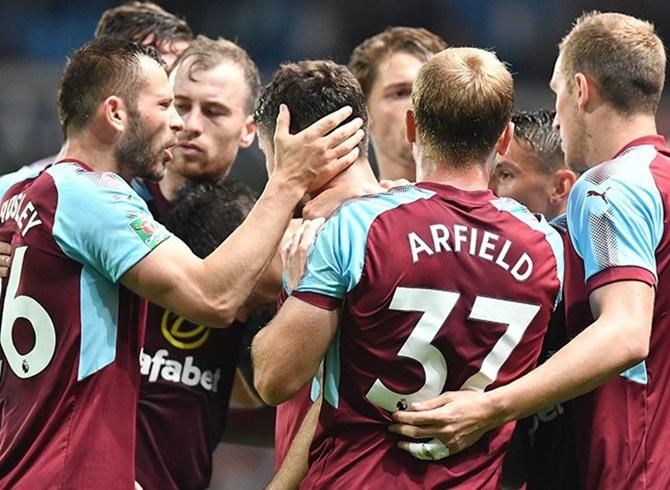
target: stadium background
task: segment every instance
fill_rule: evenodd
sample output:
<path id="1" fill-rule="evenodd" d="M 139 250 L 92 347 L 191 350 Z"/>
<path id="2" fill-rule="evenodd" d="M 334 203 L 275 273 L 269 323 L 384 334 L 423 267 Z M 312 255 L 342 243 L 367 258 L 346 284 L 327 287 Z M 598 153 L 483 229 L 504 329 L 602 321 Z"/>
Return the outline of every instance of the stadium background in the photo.
<path id="1" fill-rule="evenodd" d="M 552 108 L 553 99 L 548 87 L 559 40 L 568 31 L 573 19 L 583 11 L 592 9 L 620 11 L 654 21 L 667 47 L 670 34 L 670 3 L 665 0 L 466 0 L 349 0 L 329 1 L 307 0 L 197 0 L 181 1 L 157 1 L 166 9 L 186 18 L 195 32 L 215 37 L 224 36 L 241 44 L 259 65 L 264 84 L 280 62 L 325 57 L 346 64 L 351 51 L 359 42 L 391 25 L 422 26 L 434 31 L 452 45 L 471 45 L 494 49 L 500 58 L 509 62 L 515 75 L 517 109 Z M 90 38 L 102 11 L 123 2 L 105 0 L 7 0 L 0 5 L 0 173 L 5 173 L 57 151 L 62 140 L 55 110 L 55 96 L 58 78 L 67 54 Z M 252 451 L 240 448 L 229 448 L 225 454 L 225 474 L 215 475 L 212 488 L 260 488 L 272 471 L 272 450 Z M 266 178 L 261 153 L 254 147 L 241 153 L 232 175 L 260 191 Z M 666 89 L 659 114 L 660 133 L 670 135 L 670 103 Z"/>

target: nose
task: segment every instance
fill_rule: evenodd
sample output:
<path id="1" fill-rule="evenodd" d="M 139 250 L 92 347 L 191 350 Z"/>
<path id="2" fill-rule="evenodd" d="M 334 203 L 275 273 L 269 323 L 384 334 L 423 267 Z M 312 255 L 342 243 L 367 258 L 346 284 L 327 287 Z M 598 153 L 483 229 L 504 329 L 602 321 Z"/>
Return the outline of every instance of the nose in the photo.
<path id="1" fill-rule="evenodd" d="M 489 181 L 489 185 L 488 186 L 491 191 L 497 196 L 498 194 L 498 180 L 496 174 L 492 175 Z"/>
<path id="2" fill-rule="evenodd" d="M 555 111 L 554 116 L 552 123 L 552 128 L 557 131 L 560 129 L 560 126 L 558 118 L 558 113 L 556 112 Z"/>
<path id="3" fill-rule="evenodd" d="M 178 113 L 176 109 L 172 105 L 171 109 L 169 122 L 171 130 L 176 133 L 184 130 L 184 122 Z"/>
<path id="4" fill-rule="evenodd" d="M 183 114 L 184 126 L 184 130 L 190 133 L 195 136 L 199 135 L 203 132 L 202 120 L 200 112 L 196 107 L 192 107 L 189 111 Z"/>

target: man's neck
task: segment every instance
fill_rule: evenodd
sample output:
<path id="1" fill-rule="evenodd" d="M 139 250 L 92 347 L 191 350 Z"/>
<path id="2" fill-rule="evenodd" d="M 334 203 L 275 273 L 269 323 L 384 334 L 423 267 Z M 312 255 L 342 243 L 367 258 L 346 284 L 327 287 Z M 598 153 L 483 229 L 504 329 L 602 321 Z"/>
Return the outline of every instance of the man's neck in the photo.
<path id="1" fill-rule="evenodd" d="M 488 189 L 490 177 L 491 162 L 479 164 L 473 163 L 465 167 L 456 166 L 447 161 L 435 161 L 427 159 L 422 156 L 418 158 L 417 171 L 417 182 L 432 182 L 449 185 L 459 189 L 469 191 L 484 190 Z"/>
<path id="2" fill-rule="evenodd" d="M 103 144 L 88 133 L 83 134 L 68 138 L 57 156 L 58 160 L 67 159 L 79 160 L 83 162 L 94 170 L 104 172 L 112 172 L 121 175 L 125 180 L 130 181 L 133 176 L 127 175 L 123 175 L 120 170 L 114 154 L 113 146 Z"/>
<path id="3" fill-rule="evenodd" d="M 377 164 L 379 171 L 379 180 L 389 180 L 393 181 L 401 179 L 405 179 L 411 182 L 416 181 L 416 167 L 414 161 L 404 161 L 396 160 L 376 154 L 377 158 Z"/>
<path id="4" fill-rule="evenodd" d="M 186 183 L 187 179 L 180 175 L 172 171 L 168 168 L 166 171 L 165 176 L 159 181 L 158 185 L 161 192 L 164 197 L 168 202 L 172 202 L 175 198 L 178 192 Z"/>
<path id="5" fill-rule="evenodd" d="M 588 166 L 592 167 L 614 158 L 619 151 L 628 144 L 638 138 L 658 134 L 654 116 L 647 114 L 638 114 L 628 117 L 621 117 L 610 110 L 611 114 L 594 114 L 593 117 L 598 121 L 594 124 L 595 128 L 591 134 L 590 141 L 588 146 L 589 152 L 586 156 Z"/>
<path id="6" fill-rule="evenodd" d="M 367 157 L 362 157 L 348 168 L 329 181 L 319 192 L 339 187 L 358 188 L 360 191 L 359 195 L 370 194 L 380 192 L 380 188 L 377 180 L 372 170 Z"/>

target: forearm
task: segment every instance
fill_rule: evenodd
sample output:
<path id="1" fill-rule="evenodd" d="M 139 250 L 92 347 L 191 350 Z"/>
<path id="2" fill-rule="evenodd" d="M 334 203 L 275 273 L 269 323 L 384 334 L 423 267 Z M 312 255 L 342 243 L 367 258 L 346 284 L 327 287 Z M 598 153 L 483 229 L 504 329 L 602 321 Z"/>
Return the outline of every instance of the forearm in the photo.
<path id="1" fill-rule="evenodd" d="M 274 256 L 284 232 L 292 216 L 294 209 L 302 194 L 300 189 L 293 189 L 279 180 L 271 180 L 265 190 L 244 222 L 228 239 L 203 261 L 201 269 L 201 280 L 204 285 L 204 293 L 218 304 L 217 310 L 232 322 L 236 313 L 248 298 L 259 278 Z"/>
<path id="2" fill-rule="evenodd" d="M 497 425 L 527 416 L 547 407 L 579 396 L 596 388 L 644 358 L 635 347 L 630 345 L 630 334 L 606 323 L 606 319 L 600 319 L 584 330 L 565 346 L 553 355 L 543 364 L 521 378 L 507 385 L 491 391 L 487 395 L 499 417 Z"/>
<path id="3" fill-rule="evenodd" d="M 289 329 L 278 328 L 280 326 L 272 323 L 260 331 L 252 341 L 252 357 L 254 368 L 254 387 L 265 403 L 272 406 L 276 406 L 293 397 L 317 372 L 318 362 L 314 363 L 314 367 L 301 365 L 297 366 L 295 361 L 298 357 L 298 352 L 308 352 L 310 348 L 309 337 L 301 337 L 295 336 L 289 343 L 281 338 L 291 334 Z"/>
<path id="4" fill-rule="evenodd" d="M 307 473 L 308 467 L 309 449 L 314 435 L 318 420 L 321 404 L 321 396 L 311 406 L 290 446 L 285 458 L 276 474 L 271 482 L 268 486 L 268 490 L 282 490 L 295 489 L 299 487 L 300 483 Z"/>

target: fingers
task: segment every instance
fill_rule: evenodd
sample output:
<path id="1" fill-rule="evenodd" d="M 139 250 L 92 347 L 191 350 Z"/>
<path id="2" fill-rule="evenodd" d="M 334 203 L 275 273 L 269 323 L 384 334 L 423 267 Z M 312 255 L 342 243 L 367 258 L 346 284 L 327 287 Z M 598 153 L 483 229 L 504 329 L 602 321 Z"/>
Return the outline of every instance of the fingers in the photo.
<path id="1" fill-rule="evenodd" d="M 12 249 L 10 244 L 5 242 L 0 242 L 0 255 L 5 255 L 7 256 L 11 255 Z"/>
<path id="2" fill-rule="evenodd" d="M 301 238 L 299 247 L 305 254 L 313 242 L 318 232 L 326 220 L 323 218 L 316 218 L 318 219 L 309 220 L 307 221 Z"/>
<path id="3" fill-rule="evenodd" d="M 275 138 L 290 134 L 289 133 L 290 123 L 290 113 L 287 106 L 284 104 L 280 104 L 279 112 L 277 118 L 276 123 L 275 134 L 274 136 Z"/>
<path id="4" fill-rule="evenodd" d="M 409 424 L 394 424 L 389 426 L 389 431 L 402 436 L 415 439 L 422 439 L 436 437 L 438 430 L 432 426 L 420 427 Z"/>
<path id="5" fill-rule="evenodd" d="M 296 255 L 297 251 L 302 239 L 302 235 L 303 235 L 307 225 L 308 221 L 304 221 L 301 225 L 296 231 L 292 237 L 288 253 L 287 259 L 287 263 Z"/>
<path id="6" fill-rule="evenodd" d="M 355 119 L 338 128 L 324 138 L 325 143 L 328 148 L 334 148 L 336 149 L 344 143 L 346 143 L 349 148 L 347 151 L 339 150 L 344 152 L 337 156 L 340 156 L 359 144 L 363 138 L 365 133 L 362 129 L 363 121 L 360 117 Z"/>
<path id="7" fill-rule="evenodd" d="M 392 188 L 398 187 L 401 186 L 409 185 L 410 183 L 408 180 L 404 179 L 392 180 L 388 180 L 384 179 L 379 182 L 379 184 L 383 189 L 388 190 Z"/>
<path id="8" fill-rule="evenodd" d="M 433 425 L 444 422 L 444 413 L 431 410 L 429 411 L 397 411 L 391 414 L 394 420 L 401 423 L 419 426 Z"/>
<path id="9" fill-rule="evenodd" d="M 334 176 L 345 170 L 353 164 L 357 160 L 361 150 L 357 147 L 351 151 L 347 154 L 342 157 L 327 164 L 323 171 L 323 174 Z"/>
<path id="10" fill-rule="evenodd" d="M 11 252 L 11 247 L 9 250 L 0 252 L 3 255 L 0 255 L 0 277 L 7 277 L 9 273 L 9 268 L 11 264 L 11 257 L 7 254 Z M 9 247 L 6 243 L 0 243 L 0 245 L 5 245 Z"/>
<path id="11" fill-rule="evenodd" d="M 280 252 L 280 256 L 282 263 L 284 269 L 286 269 L 288 265 L 288 261 L 289 253 L 292 243 L 292 237 L 291 237 L 287 239 L 281 244 Z"/>
<path id="12" fill-rule="evenodd" d="M 322 218 L 311 220 L 305 220 L 293 237 L 289 252 L 289 259 L 299 254 L 298 258 L 303 262 L 306 257 L 307 252 L 315 238 L 318 231 L 326 220 Z"/>
<path id="13" fill-rule="evenodd" d="M 361 128 L 352 135 L 347 139 L 341 143 L 332 150 L 335 158 L 340 158 L 346 155 L 358 147 L 361 141 L 364 137 L 365 133 Z"/>
<path id="14" fill-rule="evenodd" d="M 302 131 L 309 138 L 325 136 L 347 119 L 351 115 L 353 110 L 350 106 L 346 106 L 322 118 L 307 128 Z M 354 129 L 352 133 L 356 130 Z"/>
<path id="15" fill-rule="evenodd" d="M 451 392 L 445 392 L 437 397 L 432 399 L 421 402 L 416 402 L 411 404 L 411 409 L 415 411 L 421 411 L 432 410 L 443 406 L 453 401 L 454 397 Z"/>
<path id="16" fill-rule="evenodd" d="M 398 443 L 398 447 L 408 452 L 418 459 L 435 461 L 442 459 L 450 455 L 451 453 L 450 449 L 437 439 L 433 439 L 426 442 L 412 442 L 402 441 Z"/>

